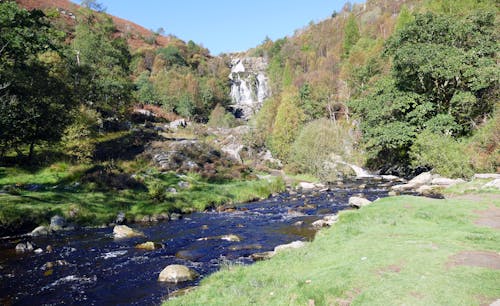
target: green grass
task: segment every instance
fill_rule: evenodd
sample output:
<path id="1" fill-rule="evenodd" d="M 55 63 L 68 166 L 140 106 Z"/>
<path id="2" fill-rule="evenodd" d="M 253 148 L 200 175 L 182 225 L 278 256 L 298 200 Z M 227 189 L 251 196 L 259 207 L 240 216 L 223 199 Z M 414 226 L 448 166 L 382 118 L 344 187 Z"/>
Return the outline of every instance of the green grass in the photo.
<path id="1" fill-rule="evenodd" d="M 0 194 L 0 232 L 8 230 L 17 231 L 24 228 L 48 223 L 52 215 L 59 214 L 66 216 L 69 220 L 84 225 L 100 225 L 113 221 L 118 212 L 122 211 L 126 213 L 128 219 L 132 220 L 146 215 L 150 216 L 166 212 L 180 212 L 187 213 L 195 211 L 200 211 L 223 204 L 244 202 L 256 199 L 266 198 L 272 193 L 284 190 L 284 184 L 282 180 L 277 178 L 270 181 L 264 180 L 232 181 L 220 183 L 211 183 L 194 174 L 189 175 L 181 178 L 174 173 L 159 173 L 151 168 L 145 167 L 138 162 L 125 164 L 117 167 L 131 170 L 136 169 L 139 177 L 150 190 L 98 190 L 93 183 L 75 186 L 84 172 L 92 166 L 74 166 L 62 163 L 58 163 L 48 167 L 34 171 L 24 170 L 17 168 L 0 167 L 0 187 L 8 190 L 9 194 Z M 156 185 L 161 194 L 159 198 L 151 197 L 151 185 Z M 39 191 L 28 191 L 24 187 L 32 184 L 43 185 Z M 181 181 L 189 182 L 189 188 L 181 189 L 177 184 Z M 164 192 L 169 187 L 174 187 L 179 191 L 175 194 Z"/>
<path id="2" fill-rule="evenodd" d="M 457 184 L 447 188 L 442 192 L 446 195 L 458 195 L 474 193 L 500 193 L 500 190 L 493 188 L 484 188 L 485 184 L 492 181 L 492 179 L 473 179 L 473 180 L 462 183 Z"/>
<path id="3" fill-rule="evenodd" d="M 339 222 L 331 228 L 319 232 L 314 241 L 304 248 L 278 254 L 270 260 L 249 266 L 232 266 L 214 274 L 203 280 L 201 286 L 188 295 L 172 300 L 166 304 L 179 305 L 307 305 L 311 299 L 318 305 L 338 305 L 346 301 L 356 305 L 479 305 L 486 302 L 490 303 L 500 297 L 500 271 L 477 267 L 449 265 L 450 256 L 464 250 L 500 251 L 500 231 L 478 226 L 473 223 L 475 210 L 486 209 L 492 205 L 500 206 L 500 197 L 490 194 L 482 200 L 467 201 L 458 199 L 442 200 L 405 196 L 382 199 L 369 206 L 357 211 L 345 211 L 341 213 Z"/>

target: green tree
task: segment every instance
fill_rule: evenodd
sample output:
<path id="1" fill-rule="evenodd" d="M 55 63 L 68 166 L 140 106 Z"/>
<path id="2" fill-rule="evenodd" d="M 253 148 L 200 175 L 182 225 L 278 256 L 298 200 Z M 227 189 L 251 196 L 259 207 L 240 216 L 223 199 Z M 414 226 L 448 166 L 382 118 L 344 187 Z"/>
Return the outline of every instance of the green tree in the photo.
<path id="1" fill-rule="evenodd" d="M 285 161 L 288 160 L 292 144 L 295 140 L 304 121 L 305 115 L 298 105 L 299 101 L 297 90 L 293 87 L 289 87 L 284 89 L 281 99 L 280 105 L 278 106 L 270 141 L 271 148 L 274 154 L 279 158 Z"/>
<path id="2" fill-rule="evenodd" d="M 360 38 L 360 34 L 358 25 L 356 19 L 355 15 L 351 13 L 347 19 L 347 20 L 344 31 L 343 50 L 343 57 L 346 58 L 348 57 L 352 48 L 357 42 Z"/>
<path id="3" fill-rule="evenodd" d="M 20 146 L 28 145 L 30 158 L 33 154 L 35 146 L 45 142 L 54 142 L 59 140 L 65 128 L 71 119 L 70 114 L 73 104 L 72 96 L 66 80 L 67 76 L 64 61 L 62 44 L 60 42 L 62 35 L 53 29 L 42 11 L 34 10 L 30 12 L 20 8 L 13 2 L 0 2 L 0 9 L 0 152 L 4 152 L 9 149 L 14 149 L 20 154 Z"/>
<path id="4" fill-rule="evenodd" d="M 398 31 L 404 28 L 407 24 L 411 23 L 414 19 L 414 17 L 406 5 L 403 5 L 401 9 L 397 20 L 395 26 L 395 30 Z"/>
<path id="5" fill-rule="evenodd" d="M 156 52 L 161 56 L 162 56 L 165 61 L 167 66 L 179 65 L 180 66 L 186 66 L 187 64 L 179 49 L 176 46 L 170 45 L 165 48 L 161 48 Z"/>
<path id="6" fill-rule="evenodd" d="M 152 83 L 149 78 L 150 74 L 148 71 L 143 71 L 145 72 L 141 73 L 135 82 L 136 91 L 134 93 L 136 100 L 144 104 L 152 104 L 159 103 L 159 98 L 157 93 Z"/>
<path id="7" fill-rule="evenodd" d="M 81 102 L 97 110 L 106 116 L 123 115 L 130 105 L 133 85 L 129 77 L 130 73 L 129 69 L 131 58 L 127 43 L 124 39 L 114 37 L 115 29 L 112 19 L 84 8 L 82 12 L 83 17 L 76 26 L 75 35 L 72 45 L 76 61 L 73 74 L 75 81 L 77 94 Z"/>
<path id="8" fill-rule="evenodd" d="M 456 131 L 463 135 L 468 134 L 480 119 L 492 111 L 493 103 L 488 97 L 496 87 L 500 70 L 496 62 L 495 54 L 498 49 L 495 31 L 495 15 L 491 13 L 480 13 L 469 16 L 463 19 L 447 16 L 439 16 L 428 13 L 424 15 L 417 15 L 415 22 L 409 24 L 395 35 L 387 45 L 387 52 L 393 56 L 393 75 L 397 81 L 397 85 L 401 90 L 414 92 L 423 95 L 436 106 L 436 113 L 450 114 L 461 127 L 461 131 Z"/>

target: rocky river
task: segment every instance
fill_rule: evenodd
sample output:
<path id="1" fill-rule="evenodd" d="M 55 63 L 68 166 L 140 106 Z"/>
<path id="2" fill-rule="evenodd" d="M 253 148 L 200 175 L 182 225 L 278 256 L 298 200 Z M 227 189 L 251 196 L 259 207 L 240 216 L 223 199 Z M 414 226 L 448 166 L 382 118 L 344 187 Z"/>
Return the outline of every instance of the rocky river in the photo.
<path id="1" fill-rule="evenodd" d="M 341 183 L 324 190 L 288 191 L 265 200 L 246 204 L 221 212 L 213 211 L 184 215 L 181 219 L 167 222 L 143 224 L 131 224 L 130 226 L 144 233 L 146 237 L 127 239 L 114 239 L 113 228 L 87 228 L 57 233 L 47 237 L 19 237 L 0 240 L 0 304 L 8 305 L 158 305 L 176 290 L 198 284 L 200 279 L 216 271 L 224 264 L 252 264 L 251 254 L 274 250 L 275 246 L 299 240 L 306 241 L 312 240 L 317 229 L 311 225 L 314 221 L 348 208 L 348 199 L 354 195 L 361 195 L 371 200 L 386 196 L 392 182 L 369 179 Z M 158 275 L 166 266 L 173 264 L 187 265 L 202 276 L 196 280 L 177 284 L 158 282 Z M 15 248 L 17 243 L 30 241 L 39 252 L 16 253 Z M 136 244 L 151 241 L 162 247 L 149 251 L 135 248 Z M 238 239 L 222 239 L 228 235 Z"/>

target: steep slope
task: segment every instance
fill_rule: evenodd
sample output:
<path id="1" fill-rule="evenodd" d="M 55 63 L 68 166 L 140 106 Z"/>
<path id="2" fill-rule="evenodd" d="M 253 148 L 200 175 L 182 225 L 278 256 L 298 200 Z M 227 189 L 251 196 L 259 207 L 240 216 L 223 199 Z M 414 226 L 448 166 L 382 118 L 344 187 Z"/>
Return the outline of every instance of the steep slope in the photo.
<path id="1" fill-rule="evenodd" d="M 114 16 L 108 14 L 112 19 L 118 31 L 117 35 L 126 38 L 129 45 L 133 50 L 138 49 L 142 47 L 146 47 L 151 45 L 146 41 L 155 38 L 155 44 L 158 46 L 166 46 L 170 42 L 170 38 L 165 36 L 155 34 L 155 33 L 137 24 L 127 20 Z M 52 9 L 56 9 L 62 19 L 70 27 L 74 26 L 77 12 L 80 8 L 80 6 L 67 0 L 15 0 L 19 5 L 29 10 L 34 9 L 48 10 Z"/>

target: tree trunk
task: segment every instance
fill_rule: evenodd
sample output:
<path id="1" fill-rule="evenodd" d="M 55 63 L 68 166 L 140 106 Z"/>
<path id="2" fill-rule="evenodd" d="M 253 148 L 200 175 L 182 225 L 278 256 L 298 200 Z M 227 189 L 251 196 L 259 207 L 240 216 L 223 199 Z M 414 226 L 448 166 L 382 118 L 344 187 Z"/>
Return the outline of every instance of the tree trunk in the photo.
<path id="1" fill-rule="evenodd" d="M 30 145 L 29 150 L 29 160 L 31 161 L 33 156 L 35 143 L 33 141 Z"/>

